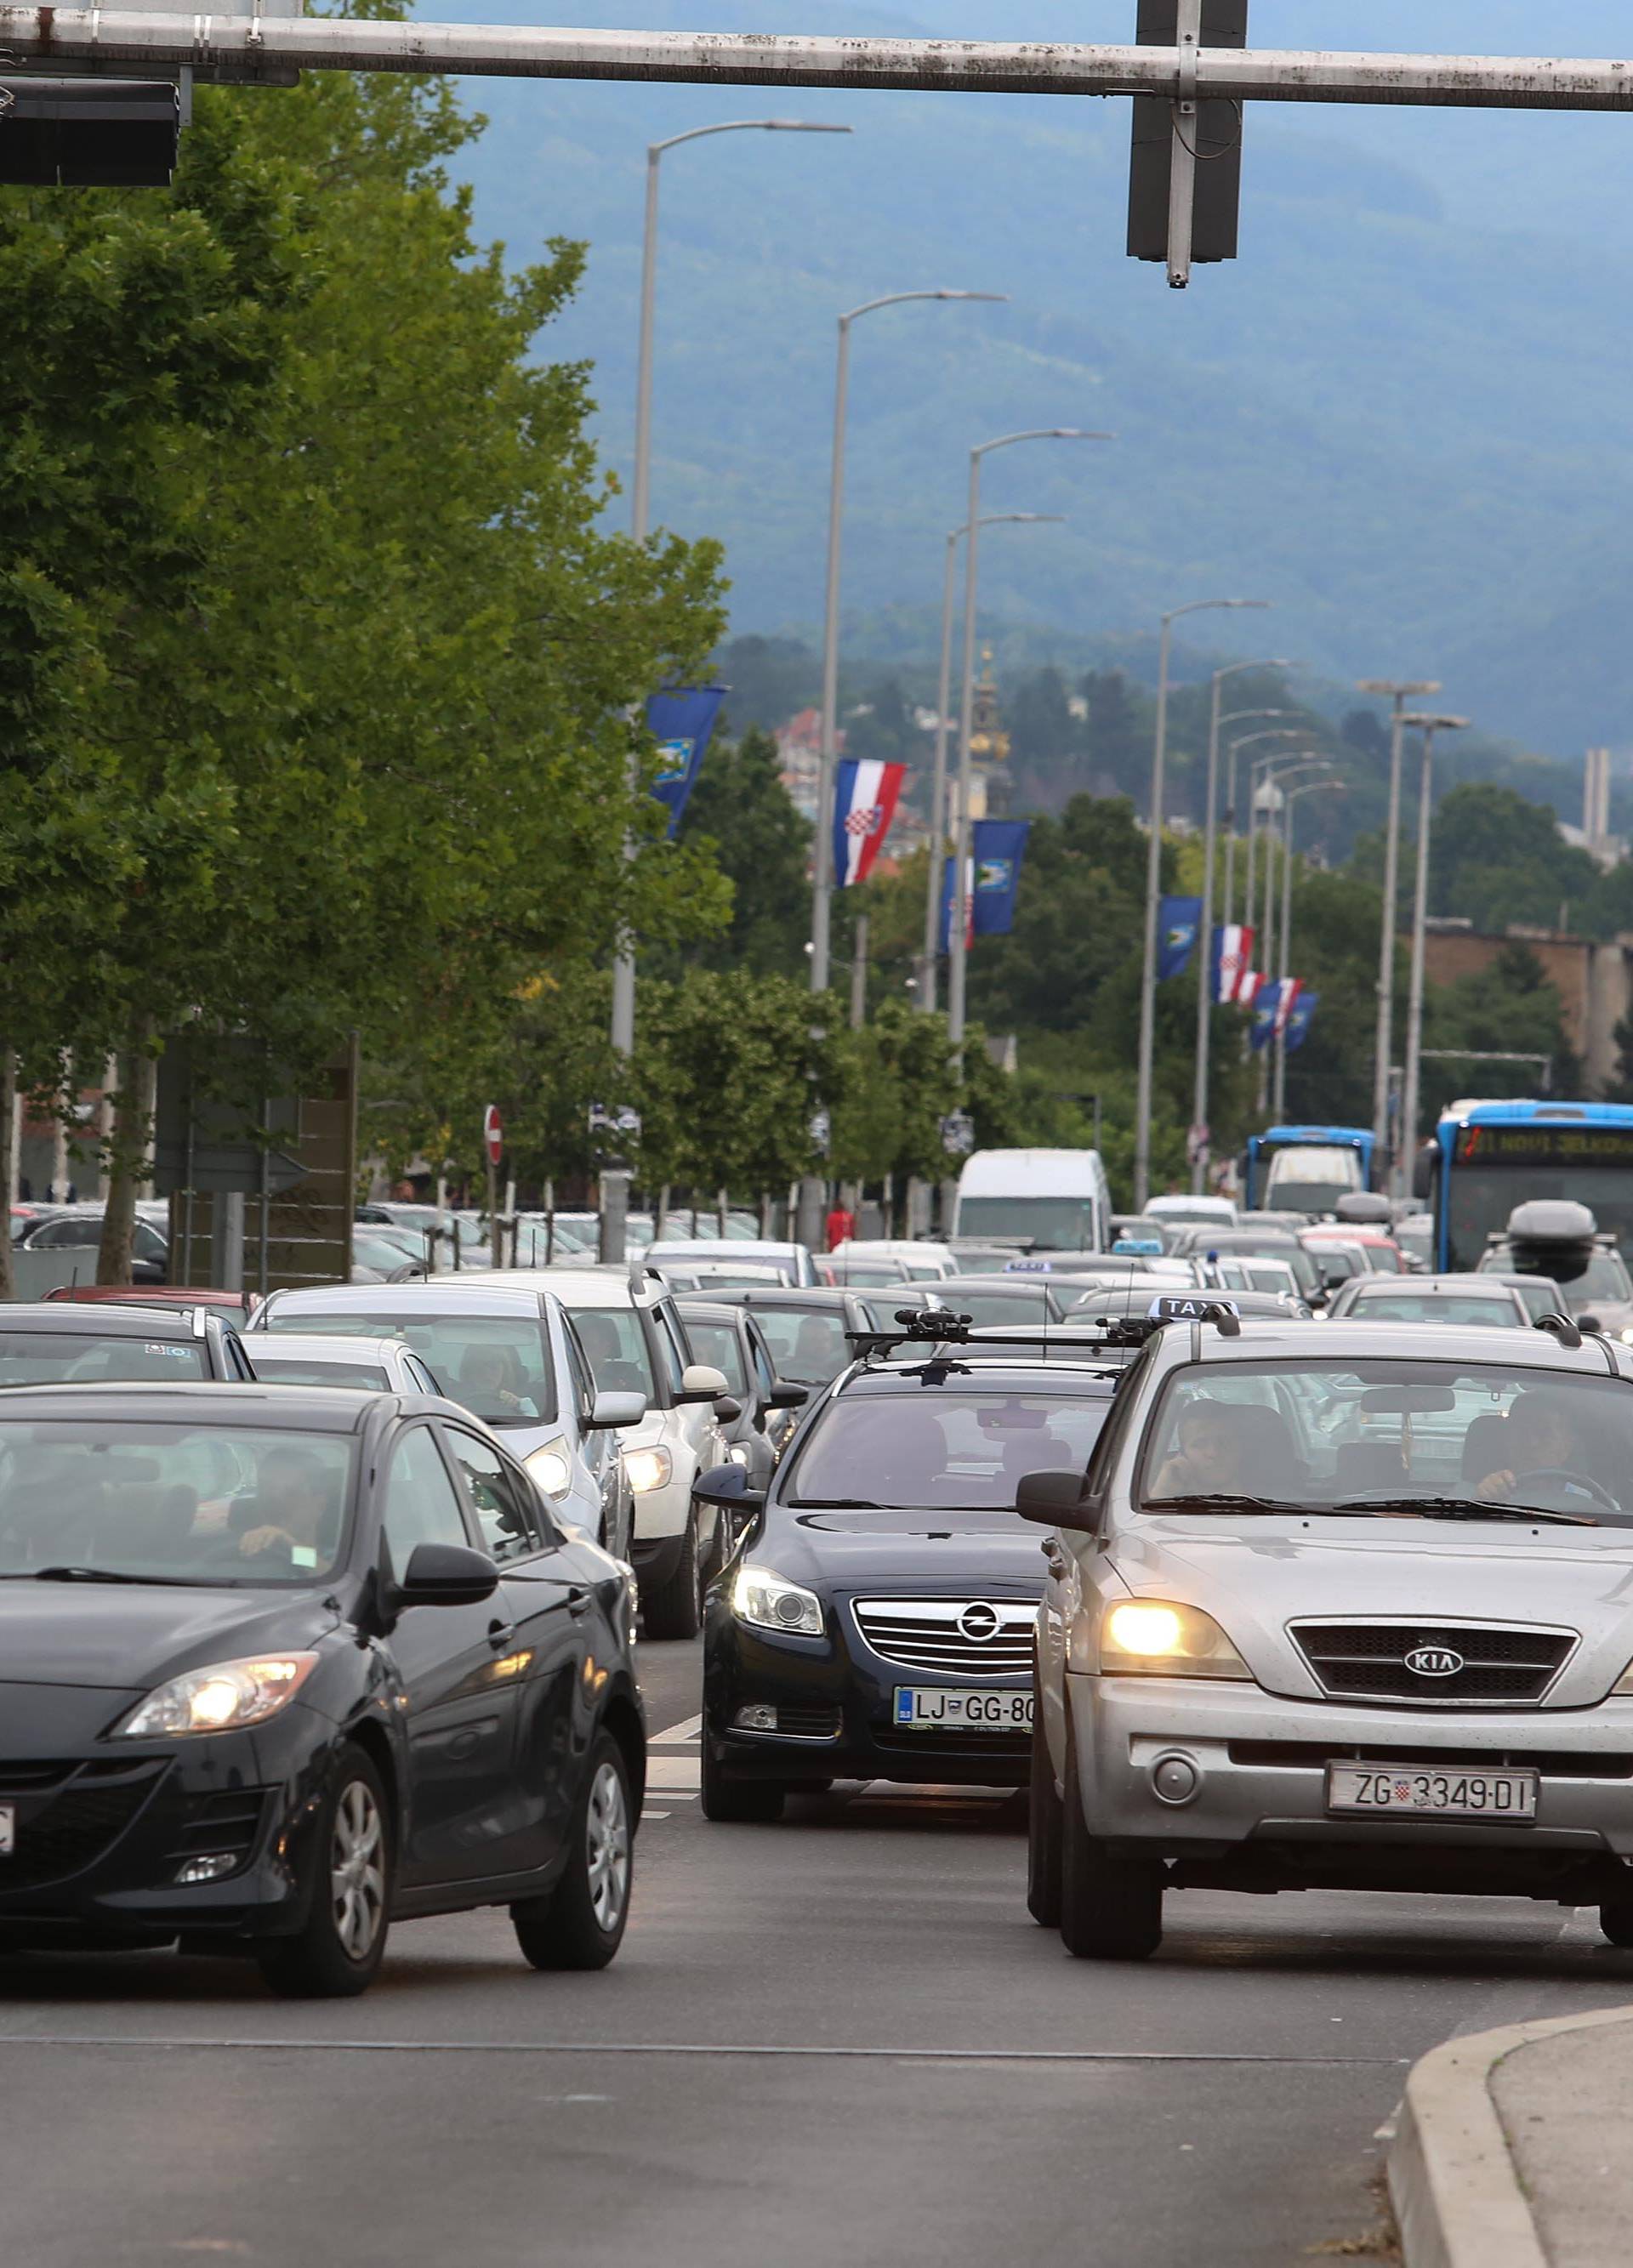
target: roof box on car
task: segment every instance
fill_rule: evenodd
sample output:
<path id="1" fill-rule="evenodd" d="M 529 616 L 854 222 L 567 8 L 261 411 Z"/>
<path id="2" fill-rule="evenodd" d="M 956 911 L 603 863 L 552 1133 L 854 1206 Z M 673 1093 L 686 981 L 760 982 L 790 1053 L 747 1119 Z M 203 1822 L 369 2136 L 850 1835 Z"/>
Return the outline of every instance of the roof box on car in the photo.
<path id="1" fill-rule="evenodd" d="M 1588 1207 L 1578 1202 L 1557 1200 L 1533 1200 L 1514 1208 L 1509 1218 L 1506 1234 L 1514 1244 L 1591 1244 L 1598 1234 L 1595 1217 Z"/>
<path id="2" fill-rule="evenodd" d="M 1356 1191 L 1340 1197 L 1335 1208 L 1338 1220 L 1356 1226 L 1369 1225 L 1388 1226 L 1393 1222 L 1393 1208 L 1389 1200 L 1380 1193 Z"/>

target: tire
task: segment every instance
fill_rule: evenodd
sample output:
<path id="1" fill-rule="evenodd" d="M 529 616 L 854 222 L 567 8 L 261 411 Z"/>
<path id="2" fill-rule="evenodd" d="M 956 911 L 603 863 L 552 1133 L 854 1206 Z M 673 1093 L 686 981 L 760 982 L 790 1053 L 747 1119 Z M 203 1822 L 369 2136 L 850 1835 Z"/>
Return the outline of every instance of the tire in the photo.
<path id="1" fill-rule="evenodd" d="M 598 1970 L 608 1965 L 618 1950 L 627 1924 L 633 1874 L 633 1813 L 627 1767 L 617 1742 L 603 1730 L 591 1747 L 570 1829 L 572 1852 L 565 1872 L 548 1896 L 513 1905 L 510 1915 L 521 1954 L 534 1968 L 543 1970 Z"/>
<path id="2" fill-rule="evenodd" d="M 366 1752 L 349 1745 L 340 1751 L 314 1836 L 308 1917 L 297 1935 L 265 1940 L 256 1950 L 257 1961 L 269 1986 L 281 1996 L 296 1998 L 336 1998 L 358 1995 L 370 1984 L 382 1961 L 388 1931 L 395 1867 L 392 1819 L 380 1774 Z"/>
<path id="3" fill-rule="evenodd" d="M 1600 1926 L 1603 1935 L 1611 1945 L 1622 1948 L 1633 1948 L 1633 1896 L 1602 1904 L 1599 1909 Z"/>
<path id="4" fill-rule="evenodd" d="M 1032 1734 L 1029 1789 L 1028 1908 L 1034 1920 L 1046 1928 L 1059 1927 L 1061 1919 L 1063 1806 L 1054 1781 L 1053 1768 L 1044 1732 L 1041 1705 L 1036 1705 Z"/>
<path id="5" fill-rule="evenodd" d="M 1061 1841 L 1060 1935 L 1068 1952 L 1077 1958 L 1131 1961 L 1146 1959 L 1156 1951 L 1161 1940 L 1164 1873 L 1160 1860 L 1113 1855 L 1090 1834 L 1083 1814 L 1074 1743 L 1068 1741 Z"/>
<path id="6" fill-rule="evenodd" d="M 787 1793 L 781 1784 L 762 1781 L 731 1781 L 724 1777 L 715 1759 L 706 1726 L 703 1734 L 700 1806 L 704 1817 L 715 1823 L 772 1823 L 782 1818 Z"/>
<path id="7" fill-rule="evenodd" d="M 704 1570 L 700 1563 L 696 1509 L 690 1506 L 681 1553 L 673 1574 L 665 1580 L 643 1581 L 640 1587 L 640 1602 L 647 1638 L 654 1640 L 689 1639 L 696 1637 L 701 1629 Z"/>

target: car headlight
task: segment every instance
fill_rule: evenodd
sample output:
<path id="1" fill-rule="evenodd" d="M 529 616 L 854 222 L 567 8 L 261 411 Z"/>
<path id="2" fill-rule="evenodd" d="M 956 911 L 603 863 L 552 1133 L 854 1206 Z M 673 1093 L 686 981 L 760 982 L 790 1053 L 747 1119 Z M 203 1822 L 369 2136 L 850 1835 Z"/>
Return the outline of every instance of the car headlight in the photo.
<path id="1" fill-rule="evenodd" d="M 673 1457 L 669 1448 L 661 1445 L 629 1450 L 623 1453 L 624 1462 L 632 1490 L 637 1493 L 649 1492 L 669 1484 L 673 1475 Z"/>
<path id="2" fill-rule="evenodd" d="M 537 1484 L 551 1498 L 561 1498 L 568 1492 L 572 1476 L 569 1455 L 565 1441 L 558 1438 L 529 1454 L 524 1461 L 526 1468 Z"/>
<path id="3" fill-rule="evenodd" d="M 1251 1680 L 1251 1673 L 1222 1628 L 1207 1614 L 1187 1606 L 1143 1600 L 1127 1600 L 1114 1605 L 1105 1618 L 1100 1630 L 1098 1666 L 1102 1674 L 1138 1674 Z"/>
<path id="4" fill-rule="evenodd" d="M 275 1657 L 227 1661 L 181 1675 L 156 1688 L 115 1729 L 115 1737 L 158 1738 L 238 1729 L 262 1723 L 280 1712 L 296 1695 L 317 1664 L 316 1653 L 304 1652 Z"/>
<path id="5" fill-rule="evenodd" d="M 787 1632 L 821 1636 L 824 1627 L 822 1603 L 813 1593 L 765 1568 L 745 1564 L 737 1573 L 732 1591 L 732 1609 L 738 1618 L 752 1625 Z"/>

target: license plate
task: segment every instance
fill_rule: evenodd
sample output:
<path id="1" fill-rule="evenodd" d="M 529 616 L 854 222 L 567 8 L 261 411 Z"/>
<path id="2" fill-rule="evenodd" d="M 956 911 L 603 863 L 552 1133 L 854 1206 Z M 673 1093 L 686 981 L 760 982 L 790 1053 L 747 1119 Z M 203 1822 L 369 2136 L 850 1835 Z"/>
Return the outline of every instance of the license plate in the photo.
<path id="1" fill-rule="evenodd" d="M 1534 1771 L 1441 1771 L 1419 1768 L 1395 1770 L 1363 1764 L 1331 1764 L 1327 1774 L 1327 1809 L 1331 1813 L 1430 1816 L 1520 1822 L 1535 1822 L 1539 1777 Z"/>
<path id="2" fill-rule="evenodd" d="M 894 1689 L 893 1723 L 897 1729 L 938 1731 L 951 1729 L 1031 1731 L 1033 1715 L 1033 1696 L 1031 1689 L 1023 1691 L 937 1687 L 929 1688 L 899 1687 Z"/>
<path id="3" fill-rule="evenodd" d="M 0 1804 L 0 1856 L 12 1855 L 15 1849 L 15 1806 Z"/>

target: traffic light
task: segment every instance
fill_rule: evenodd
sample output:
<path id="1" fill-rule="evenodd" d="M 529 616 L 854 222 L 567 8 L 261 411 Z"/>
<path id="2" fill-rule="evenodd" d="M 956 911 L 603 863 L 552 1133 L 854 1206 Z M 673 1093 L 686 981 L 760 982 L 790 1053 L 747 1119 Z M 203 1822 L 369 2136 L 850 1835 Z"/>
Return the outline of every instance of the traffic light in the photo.
<path id="1" fill-rule="evenodd" d="M 1134 100 L 1127 252 L 1130 258 L 1163 262 L 1170 260 L 1169 217 L 1175 134 L 1185 132 L 1196 158 L 1191 261 L 1218 261 L 1237 257 L 1242 129 L 1242 107 L 1226 99 L 1199 100 L 1191 121 L 1183 120 L 1177 106 L 1160 96 L 1136 96 Z M 1245 48 L 1247 31 L 1247 0 L 1201 0 L 1200 44 L 1205 48 Z M 1139 0 L 1136 44 L 1179 47 L 1179 0 Z"/>
<path id="2" fill-rule="evenodd" d="M 0 183 L 34 186 L 168 186 L 176 163 L 181 128 L 181 95 L 176 83 L 162 80 L 118 80 L 91 77 L 56 78 L 26 77 L 0 79 Z"/>

